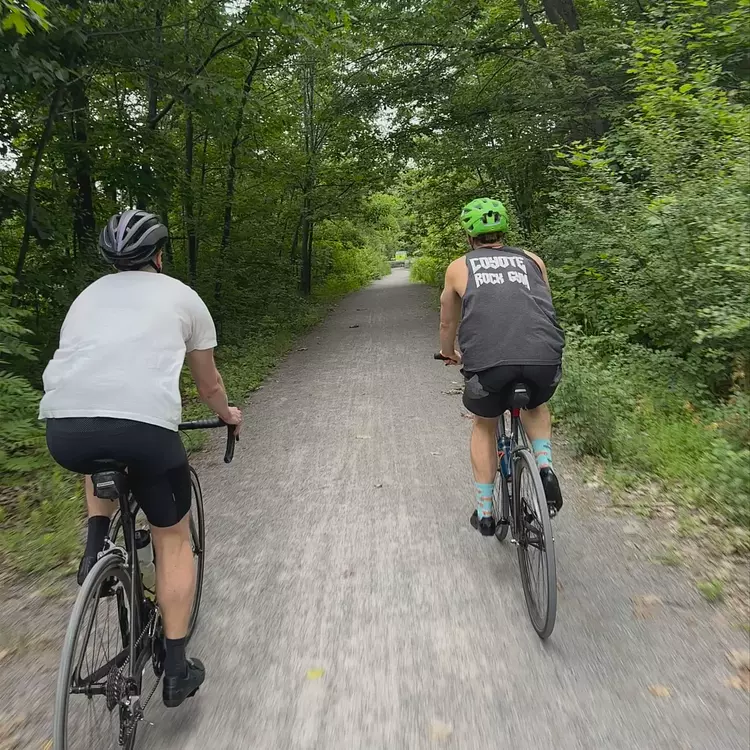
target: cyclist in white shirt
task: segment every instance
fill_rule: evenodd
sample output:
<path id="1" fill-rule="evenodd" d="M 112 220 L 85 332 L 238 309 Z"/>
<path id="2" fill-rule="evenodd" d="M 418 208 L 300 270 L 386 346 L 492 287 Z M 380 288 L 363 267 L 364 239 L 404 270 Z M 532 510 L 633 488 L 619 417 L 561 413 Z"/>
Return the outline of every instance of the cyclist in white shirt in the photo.
<path id="1" fill-rule="evenodd" d="M 155 215 L 139 210 L 127 210 L 111 218 L 99 237 L 100 252 L 118 270 L 89 285 L 73 302 L 62 326 L 59 348 L 43 373 L 45 393 L 40 405 L 40 418 L 46 420 L 48 448 L 56 461 L 69 470 L 86 475 L 88 526 L 86 548 L 78 572 L 78 584 L 83 582 L 103 548 L 115 503 L 95 497 L 89 475 L 96 471 L 95 461 L 107 459 L 126 463 L 131 490 L 151 525 L 157 571 L 157 594 L 167 639 L 163 695 L 166 706 L 177 706 L 196 691 L 205 679 L 205 669 L 199 660 L 185 657 L 185 639 L 195 587 L 194 557 L 189 534 L 190 480 L 187 456 L 177 430 L 181 419 L 180 374 L 186 358 L 202 400 L 226 423 L 241 426 L 241 410 L 229 406 L 223 382 L 214 362 L 215 327 L 206 305 L 194 290 L 177 280 L 162 274 L 162 250 L 168 239 L 168 231 Z"/>

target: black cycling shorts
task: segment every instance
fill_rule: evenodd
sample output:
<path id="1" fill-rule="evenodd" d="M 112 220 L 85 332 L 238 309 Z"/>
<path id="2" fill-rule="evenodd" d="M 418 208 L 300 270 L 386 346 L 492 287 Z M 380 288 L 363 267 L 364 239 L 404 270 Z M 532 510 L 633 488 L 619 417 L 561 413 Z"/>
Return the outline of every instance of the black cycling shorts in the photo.
<path id="1" fill-rule="evenodd" d="M 470 412 L 478 416 L 488 418 L 498 417 L 505 411 L 512 407 L 513 391 L 515 384 L 522 383 L 527 386 L 531 398 L 527 409 L 533 409 L 548 401 L 553 395 L 562 376 L 561 364 L 552 365 L 503 365 L 475 373 L 464 371 L 465 384 L 463 396 L 463 404 Z"/>
<path id="2" fill-rule="evenodd" d="M 126 464 L 130 487 L 136 500 L 151 524 L 157 527 L 171 527 L 178 523 L 189 511 L 191 503 L 191 485 L 187 455 L 179 434 L 164 428 L 136 421 L 95 417 L 48 419 L 46 423 L 47 445 L 52 456 L 61 466 L 75 473 L 92 474 L 99 469 L 93 461 L 109 459 Z"/>

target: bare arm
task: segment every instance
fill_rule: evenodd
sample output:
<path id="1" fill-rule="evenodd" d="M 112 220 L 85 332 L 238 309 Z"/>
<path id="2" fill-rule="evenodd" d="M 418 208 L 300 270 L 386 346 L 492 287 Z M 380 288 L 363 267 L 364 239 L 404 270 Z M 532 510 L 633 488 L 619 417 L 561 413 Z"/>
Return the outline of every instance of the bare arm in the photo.
<path id="1" fill-rule="evenodd" d="M 187 361 L 198 390 L 201 400 L 207 405 L 223 420 L 229 424 L 239 425 L 241 421 L 241 410 L 229 406 L 223 380 L 215 364 L 213 349 L 204 350 L 194 350 L 187 353 Z"/>
<path id="2" fill-rule="evenodd" d="M 444 288 L 441 294 L 440 333 L 440 351 L 443 356 L 449 358 L 457 365 L 460 361 L 460 357 L 455 351 L 455 341 L 461 313 L 461 298 L 457 289 L 457 273 L 459 269 L 458 263 L 463 263 L 463 259 L 459 259 L 450 264 L 446 272 Z"/>

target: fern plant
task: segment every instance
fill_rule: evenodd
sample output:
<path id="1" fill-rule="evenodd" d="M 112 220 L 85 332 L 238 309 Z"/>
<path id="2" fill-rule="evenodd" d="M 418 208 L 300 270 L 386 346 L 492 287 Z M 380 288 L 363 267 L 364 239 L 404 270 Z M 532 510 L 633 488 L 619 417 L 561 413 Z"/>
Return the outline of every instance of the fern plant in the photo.
<path id="1" fill-rule="evenodd" d="M 14 485 L 49 463 L 45 449 L 43 432 L 37 418 L 37 409 L 40 395 L 27 380 L 11 372 L 11 362 L 17 358 L 34 359 L 34 349 L 23 339 L 29 332 L 22 324 L 23 312 L 11 304 L 12 287 L 14 280 L 7 269 L 0 268 L 0 484 Z"/>

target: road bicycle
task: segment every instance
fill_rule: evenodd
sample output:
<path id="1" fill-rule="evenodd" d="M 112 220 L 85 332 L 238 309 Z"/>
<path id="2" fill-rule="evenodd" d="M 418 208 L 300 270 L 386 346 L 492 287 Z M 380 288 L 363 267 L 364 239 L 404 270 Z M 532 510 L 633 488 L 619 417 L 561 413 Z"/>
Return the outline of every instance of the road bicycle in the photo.
<path id="1" fill-rule="evenodd" d="M 554 628 L 557 610 L 557 584 L 554 542 L 550 513 L 538 468 L 520 418 L 521 410 L 528 406 L 530 395 L 526 384 L 518 382 L 513 385 L 512 407 L 498 419 L 497 438 L 498 465 L 493 496 L 493 515 L 496 525 L 496 538 L 502 543 L 510 532 L 510 540 L 516 546 L 522 585 L 528 612 L 532 625 L 541 639 L 548 639 Z M 439 353 L 433 358 L 444 361 L 448 360 Z"/>
<path id="2" fill-rule="evenodd" d="M 117 502 L 118 508 L 113 517 L 104 549 L 79 591 L 67 629 L 59 667 L 53 725 L 53 745 L 56 750 L 105 750 L 109 747 L 133 749 L 138 727 L 163 675 L 165 653 L 163 628 L 153 580 L 153 556 L 148 525 L 129 489 L 125 464 L 104 460 L 97 462 L 101 468 L 92 477 L 95 496 Z M 196 570 L 196 589 L 189 622 L 188 640 L 192 635 L 197 622 L 202 592 L 205 560 L 205 533 L 203 499 L 197 472 L 190 466 L 191 486 L 190 532 Z M 216 418 L 182 423 L 180 431 L 227 427 L 227 439 L 224 462 L 231 463 L 236 440 L 234 427 Z"/>

